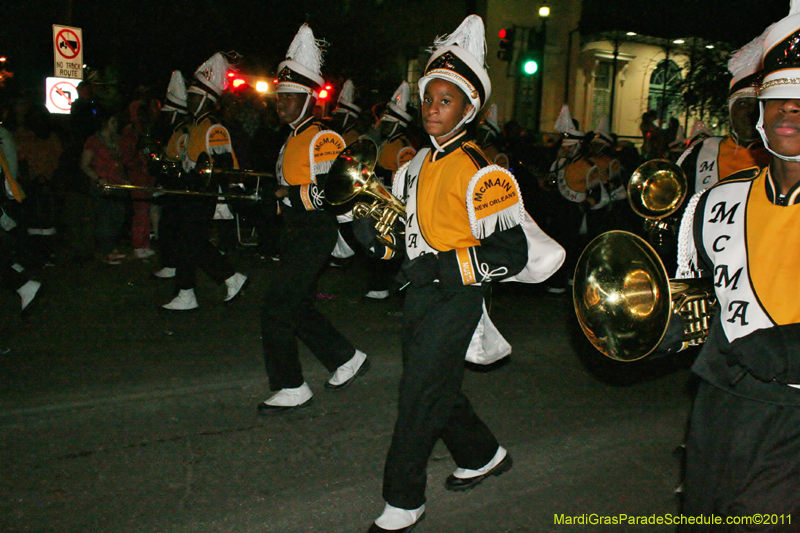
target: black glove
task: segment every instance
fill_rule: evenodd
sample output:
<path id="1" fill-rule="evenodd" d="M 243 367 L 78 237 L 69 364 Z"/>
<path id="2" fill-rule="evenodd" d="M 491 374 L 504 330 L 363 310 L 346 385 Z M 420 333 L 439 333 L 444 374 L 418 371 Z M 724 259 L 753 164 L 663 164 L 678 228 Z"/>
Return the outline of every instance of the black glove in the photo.
<path id="1" fill-rule="evenodd" d="M 378 233 L 371 218 L 362 218 L 354 219 L 352 223 L 352 232 L 359 244 L 361 244 L 368 254 L 375 257 L 377 253 L 379 241 L 377 239 Z"/>
<path id="2" fill-rule="evenodd" d="M 800 383 L 800 323 L 783 326 L 778 326 L 758 330 L 742 338 L 737 339 L 721 350 L 726 356 L 728 366 L 739 365 L 748 371 L 753 377 L 763 382 L 777 381 L 781 383 Z"/>
<path id="3" fill-rule="evenodd" d="M 676 313 L 672 313 L 664 337 L 653 353 L 652 357 L 657 358 L 678 353 L 683 346 L 683 338 L 685 325 L 682 317 Z"/>
<path id="4" fill-rule="evenodd" d="M 417 287 L 423 287 L 433 282 L 439 278 L 439 272 L 438 255 L 431 253 L 427 253 L 419 256 L 411 260 L 406 260 L 401 267 L 401 273 L 406 281 Z"/>

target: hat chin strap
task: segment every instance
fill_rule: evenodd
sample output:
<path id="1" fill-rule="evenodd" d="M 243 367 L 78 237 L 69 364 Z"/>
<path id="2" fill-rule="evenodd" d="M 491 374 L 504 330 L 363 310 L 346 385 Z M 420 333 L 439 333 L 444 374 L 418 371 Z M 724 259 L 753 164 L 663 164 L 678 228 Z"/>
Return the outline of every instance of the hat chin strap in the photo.
<path id="1" fill-rule="evenodd" d="M 456 126 L 443 136 L 448 136 L 456 132 L 460 128 L 469 122 L 474 119 L 477 113 L 477 109 L 473 104 L 472 110 L 464 117 L 461 120 Z M 443 152 L 444 150 L 438 144 L 433 136 L 430 136 L 432 143 L 438 152 Z"/>
<path id="2" fill-rule="evenodd" d="M 765 147 L 770 153 L 782 160 L 792 162 L 800 162 L 800 155 L 794 156 L 785 156 L 774 151 L 770 146 L 763 126 L 764 114 L 764 100 L 759 100 L 760 112 L 759 120 L 756 126 L 756 128 L 759 132 Z"/>
<path id="3" fill-rule="evenodd" d="M 311 95 L 307 93 L 303 93 L 307 95 L 306 96 L 303 108 L 297 119 L 290 123 L 289 122 L 289 126 L 293 129 L 304 119 L 309 103 Z"/>

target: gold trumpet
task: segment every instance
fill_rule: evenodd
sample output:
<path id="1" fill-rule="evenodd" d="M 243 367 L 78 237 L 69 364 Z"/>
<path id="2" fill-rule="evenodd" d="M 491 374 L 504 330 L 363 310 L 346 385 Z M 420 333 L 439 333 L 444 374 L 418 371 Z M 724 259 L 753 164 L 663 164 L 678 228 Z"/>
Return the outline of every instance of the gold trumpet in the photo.
<path id="1" fill-rule="evenodd" d="M 684 322 L 682 349 L 703 343 L 707 337 L 712 309 L 716 302 L 712 281 L 705 279 L 668 279 L 665 267 L 654 249 L 643 239 L 631 233 L 617 230 L 599 235 L 586 247 L 578 261 L 573 282 L 573 304 L 582 330 L 592 344 L 605 355 L 615 360 L 628 362 L 644 358 L 656 349 L 666 334 L 673 313 L 679 314 Z"/>
<path id="2" fill-rule="evenodd" d="M 393 250 L 397 246 L 386 237 L 392 233 L 404 235 L 403 224 L 405 220 L 405 206 L 383 186 L 374 171 L 378 155 L 378 148 L 376 143 L 368 137 L 363 137 L 345 148 L 334 162 L 328 174 L 324 188 L 326 200 L 333 205 L 341 205 L 353 199 L 356 200 L 352 213 L 354 218 L 373 217 L 376 221 L 375 227 L 378 233 L 378 240 Z M 371 198 L 371 203 L 357 199 L 361 195 Z"/>

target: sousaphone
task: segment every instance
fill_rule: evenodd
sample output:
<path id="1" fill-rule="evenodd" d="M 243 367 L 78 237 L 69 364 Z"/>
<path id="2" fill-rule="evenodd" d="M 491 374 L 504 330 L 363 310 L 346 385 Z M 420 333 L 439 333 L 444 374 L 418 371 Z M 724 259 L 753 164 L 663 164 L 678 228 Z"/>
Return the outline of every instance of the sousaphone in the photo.
<path id="1" fill-rule="evenodd" d="M 573 282 L 573 302 L 578 320 L 586 337 L 602 354 L 619 361 L 634 361 L 645 357 L 655 351 L 665 336 L 674 312 L 679 314 L 684 322 L 682 348 L 703 343 L 710 327 L 711 311 L 716 299 L 711 282 L 707 279 L 695 278 L 670 280 L 663 264 L 655 250 L 643 239 L 628 232 L 616 230 L 605 233 L 595 238 L 584 250 L 578 261 Z"/>

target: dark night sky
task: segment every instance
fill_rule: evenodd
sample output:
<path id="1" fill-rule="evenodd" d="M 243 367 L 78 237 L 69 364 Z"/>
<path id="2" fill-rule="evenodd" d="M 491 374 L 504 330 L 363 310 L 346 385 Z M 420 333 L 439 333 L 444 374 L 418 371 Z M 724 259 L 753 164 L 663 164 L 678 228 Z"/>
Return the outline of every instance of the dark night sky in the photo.
<path id="1" fill-rule="evenodd" d="M 693 36 L 730 43 L 737 47 L 747 43 L 761 33 L 766 27 L 787 15 L 789 11 L 789 0 L 591 0 L 584 0 L 581 26 L 584 34 L 610 30 L 633 31 L 642 34 L 666 38 L 689 37 Z"/>
<path id="2" fill-rule="evenodd" d="M 323 73 L 332 72 L 343 78 L 355 76 L 357 86 L 369 83 L 390 91 L 403 76 L 402 65 L 396 60 L 398 52 L 413 55 L 421 45 L 429 44 L 435 35 L 454 29 L 478 2 L 474 0 L 282 0 L 5 0 L 0 28 L 0 53 L 9 57 L 9 67 L 18 74 L 17 83 L 53 74 L 52 23 L 82 27 L 84 38 L 84 61 L 92 67 L 116 64 L 123 78 L 165 86 L 171 70 L 179 67 L 187 76 L 215 51 L 236 51 L 244 56 L 243 67 L 253 71 L 277 66 L 300 24 L 308 21 L 317 35 L 331 42 Z M 771 23 L 788 14 L 789 0 L 585 0 L 581 26 L 584 34 L 617 29 L 665 37 L 697 36 L 729 42 L 736 46 L 746 43 Z M 72 5 L 72 21 L 67 19 Z"/>
<path id="3" fill-rule="evenodd" d="M 93 68 L 116 63 L 122 76 L 165 87 L 171 71 L 178 68 L 188 77 L 200 63 L 218 51 L 235 51 L 243 56 L 241 69 L 257 74 L 277 66 L 300 25 L 308 21 L 318 38 L 323 38 L 330 43 L 322 74 L 333 73 L 343 78 L 355 77 L 357 88 L 367 82 L 381 86 L 390 94 L 403 78 L 403 65 L 397 62 L 398 52 L 414 55 L 420 46 L 432 42 L 434 36 L 457 26 L 475 2 L 460 0 L 406 0 L 391 2 L 378 2 L 374 0 L 194 0 L 72 0 L 72 22 L 68 22 L 69 0 L 6 0 L 5 12 L 0 30 L 0 53 L 9 57 L 9 66 L 23 78 L 35 79 L 53 75 L 52 23 L 81 27 L 84 39 L 84 62 Z M 435 6 L 426 18 L 418 16 L 424 6 Z"/>

